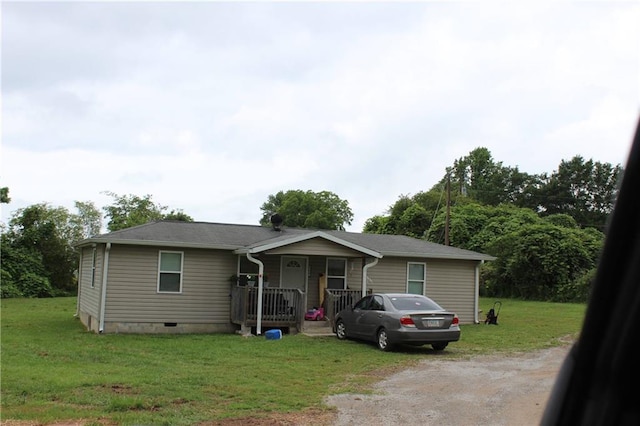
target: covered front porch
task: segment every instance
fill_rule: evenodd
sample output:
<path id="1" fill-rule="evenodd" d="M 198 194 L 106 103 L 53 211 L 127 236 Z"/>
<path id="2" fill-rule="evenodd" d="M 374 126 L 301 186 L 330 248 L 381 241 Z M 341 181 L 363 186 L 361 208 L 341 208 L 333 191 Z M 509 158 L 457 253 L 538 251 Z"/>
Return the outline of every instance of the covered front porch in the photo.
<path id="1" fill-rule="evenodd" d="M 304 314 L 312 308 L 324 308 L 325 317 L 332 320 L 336 312 L 356 301 L 372 282 L 367 279 L 367 270 L 377 264 L 382 255 L 376 252 L 334 237 L 321 231 L 303 236 L 285 239 L 275 239 L 271 243 L 235 250 L 238 259 L 237 272 L 231 279 L 231 322 L 241 326 L 242 333 L 253 332 L 260 335 L 262 328 L 286 328 L 290 331 L 302 331 L 304 327 Z"/>
<path id="2" fill-rule="evenodd" d="M 240 333 L 245 334 L 262 334 L 263 329 L 277 328 L 282 329 L 287 333 L 297 333 L 305 330 L 306 294 L 297 289 L 277 288 L 263 288 L 261 292 L 257 287 L 244 286 L 232 288 L 231 297 L 231 323 L 241 326 Z M 325 289 L 320 306 L 324 309 L 325 315 L 324 323 L 328 327 L 333 328 L 333 321 L 337 312 L 351 305 L 361 297 L 361 290 Z M 263 300 L 260 305 L 257 300 Z"/>

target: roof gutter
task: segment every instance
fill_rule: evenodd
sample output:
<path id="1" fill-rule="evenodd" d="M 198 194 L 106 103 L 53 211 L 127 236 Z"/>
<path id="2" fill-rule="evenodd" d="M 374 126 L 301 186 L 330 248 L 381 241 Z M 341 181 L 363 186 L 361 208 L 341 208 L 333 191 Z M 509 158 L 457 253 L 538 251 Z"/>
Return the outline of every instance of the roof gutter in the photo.
<path id="1" fill-rule="evenodd" d="M 380 258 L 374 258 L 373 262 L 365 264 L 363 268 L 362 281 L 362 297 L 366 296 L 367 292 L 367 273 L 368 269 L 374 266 L 378 263 L 379 259 Z"/>
<path id="2" fill-rule="evenodd" d="M 109 239 L 111 240 L 95 238 L 83 240 L 83 241 L 75 245 L 74 247 L 80 248 L 89 246 L 93 244 L 103 244 L 107 243 L 122 245 L 149 246 L 157 247 L 157 246 L 185 248 L 211 249 L 230 250 L 236 250 L 239 246 L 236 244 L 221 244 L 199 243 L 193 243 L 177 241 L 147 240 L 125 239 Z"/>
<path id="3" fill-rule="evenodd" d="M 246 254 L 247 259 L 252 262 L 257 264 L 259 266 L 258 283 L 258 292 L 257 317 L 256 334 L 259 335 L 261 334 L 262 321 L 263 299 L 263 284 L 264 264 L 259 260 L 253 257 L 248 251 Z"/>
<path id="4" fill-rule="evenodd" d="M 103 267 L 101 297 L 101 303 L 99 325 L 99 333 L 103 333 L 104 331 L 105 314 L 106 304 L 106 297 L 107 283 L 109 260 L 109 256 L 111 247 L 111 243 L 107 242 L 105 248 L 104 263 Z"/>

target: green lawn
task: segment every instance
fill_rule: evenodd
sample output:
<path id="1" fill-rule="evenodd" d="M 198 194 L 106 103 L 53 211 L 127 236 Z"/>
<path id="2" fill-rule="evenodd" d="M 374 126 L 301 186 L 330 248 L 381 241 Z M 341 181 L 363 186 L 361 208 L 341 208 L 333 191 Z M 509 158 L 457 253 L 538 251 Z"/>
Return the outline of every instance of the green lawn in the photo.
<path id="1" fill-rule="evenodd" d="M 439 354 L 427 347 L 407 348 L 391 353 L 383 353 L 372 345 L 349 341 L 343 342 L 331 337 L 309 337 L 302 335 L 285 335 L 281 340 L 267 340 L 263 337 L 243 337 L 239 335 L 98 335 L 87 332 L 75 316 L 76 298 L 50 299 L 6 299 L 1 301 L 1 420 L 29 420 L 47 424 L 62 420 L 86 419 L 97 424 L 104 422 L 123 424 L 190 424 L 227 418 L 238 418 L 325 408 L 322 401 L 326 395 L 347 392 L 367 392 L 372 384 L 387 374 L 425 359 L 448 357 L 464 357 L 500 352 L 527 351 L 561 344 L 562 339 L 577 337 L 585 311 L 584 304 L 564 304 L 503 300 L 497 325 L 462 325 L 462 338 Z M 494 301 L 482 298 L 480 308 L 486 313 Z"/>

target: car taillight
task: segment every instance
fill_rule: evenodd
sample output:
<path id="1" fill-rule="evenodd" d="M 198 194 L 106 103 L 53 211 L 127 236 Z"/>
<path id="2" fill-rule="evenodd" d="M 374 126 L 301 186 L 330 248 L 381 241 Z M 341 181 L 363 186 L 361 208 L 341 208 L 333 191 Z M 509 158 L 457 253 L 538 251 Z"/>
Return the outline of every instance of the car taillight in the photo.
<path id="1" fill-rule="evenodd" d="M 403 316 L 400 318 L 400 322 L 402 326 L 411 327 L 415 327 L 415 323 L 414 322 L 411 318 L 410 316 Z"/>
<path id="2" fill-rule="evenodd" d="M 459 323 L 459 319 L 457 315 L 455 315 L 452 322 L 452 325 L 458 325 Z"/>

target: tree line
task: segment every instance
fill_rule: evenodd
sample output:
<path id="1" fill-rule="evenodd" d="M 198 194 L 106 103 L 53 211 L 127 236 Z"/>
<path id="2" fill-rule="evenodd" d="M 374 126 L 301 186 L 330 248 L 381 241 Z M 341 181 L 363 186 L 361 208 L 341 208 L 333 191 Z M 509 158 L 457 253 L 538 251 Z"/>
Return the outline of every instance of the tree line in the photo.
<path id="1" fill-rule="evenodd" d="M 604 238 L 608 217 L 613 210 L 623 172 L 622 166 L 586 160 L 578 155 L 567 161 L 562 160 L 557 170 L 549 174 L 531 175 L 494 161 L 489 150 L 485 148 L 477 148 L 468 155 L 455 161 L 452 167 L 447 168 L 441 180 L 429 190 L 412 196 L 403 195 L 382 215 L 372 217 L 365 222 L 364 232 L 387 234 L 401 234 L 444 244 L 446 234 L 452 246 L 481 252 L 495 256 L 497 260 L 486 263 L 481 272 L 481 296 L 572 302 L 586 302 Z"/>
<path id="2" fill-rule="evenodd" d="M 49 297 L 75 295 L 77 286 L 77 274 L 79 254 L 75 246 L 80 241 L 100 233 L 102 228 L 103 214 L 93 202 L 75 201 L 76 212 L 71 212 L 65 208 L 43 203 L 32 205 L 14 212 L 7 225 L 3 225 L 0 246 L 1 283 L 0 290 L 1 298 L 20 297 Z M 110 192 L 106 193 L 114 198 L 114 203 L 103 208 L 108 230 L 113 231 L 162 219 L 192 221 L 193 219 L 180 210 L 167 211 L 167 207 L 153 202 L 150 196 L 120 195 Z M 3 188 L 4 202 L 10 202 L 7 188 Z"/>
<path id="3" fill-rule="evenodd" d="M 494 161 L 488 148 L 477 148 L 445 169 L 443 178 L 430 189 L 413 195 L 402 195 L 385 213 L 366 220 L 363 232 L 404 235 L 490 254 L 498 259 L 484 264 L 481 274 L 481 295 L 555 301 L 586 301 L 603 241 L 607 218 L 612 211 L 617 194 L 617 184 L 623 172 L 620 166 L 586 160 L 579 156 L 560 163 L 557 170 L 549 174 L 531 175 Z M 119 195 L 108 191 L 114 202 L 98 210 L 92 202 L 75 202 L 75 212 L 43 202 L 13 212 L 7 225 L 3 225 L 1 247 L 1 297 L 49 297 L 75 294 L 78 256 L 75 243 L 101 232 L 103 219 L 109 232 L 158 220 L 194 221 L 192 217 L 180 210 L 172 210 L 153 201 L 151 196 Z M 287 190 L 269 196 L 261 206 L 260 225 L 270 226 L 271 215 L 278 212 L 284 226 L 342 230 L 353 221 L 353 215 L 349 203 L 330 191 Z M 0 188 L 1 202 L 10 203 L 9 188 Z"/>

